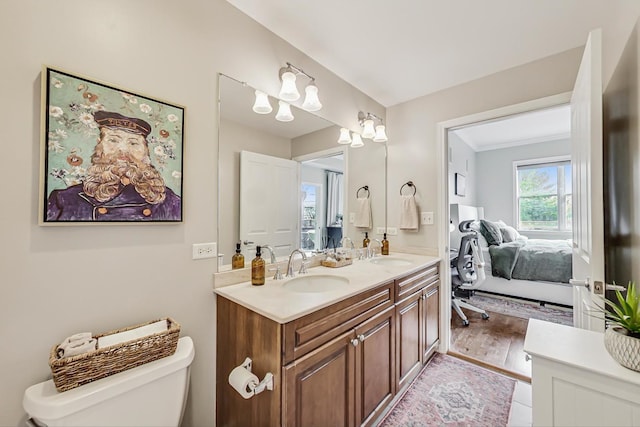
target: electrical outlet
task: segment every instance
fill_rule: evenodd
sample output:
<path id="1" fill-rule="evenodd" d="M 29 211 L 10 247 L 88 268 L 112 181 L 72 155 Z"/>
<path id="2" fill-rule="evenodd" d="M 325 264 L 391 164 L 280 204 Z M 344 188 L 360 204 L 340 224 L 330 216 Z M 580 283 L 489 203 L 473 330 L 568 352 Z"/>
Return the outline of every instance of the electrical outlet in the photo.
<path id="1" fill-rule="evenodd" d="M 217 255 L 217 245 L 215 241 L 210 243 L 205 243 L 193 244 L 192 249 L 192 259 L 196 259 L 215 258 Z"/>
<path id="2" fill-rule="evenodd" d="M 394 236 L 398 234 L 397 228 L 395 227 L 387 227 L 387 235 L 392 236 Z"/>
<path id="3" fill-rule="evenodd" d="M 351 212 L 353 213 L 349 213 L 349 223 L 353 224 L 355 221 L 355 213 Z"/>
<path id="4" fill-rule="evenodd" d="M 385 232 L 385 228 L 383 227 L 377 227 L 376 232 L 377 235 L 383 235 Z"/>
<path id="5" fill-rule="evenodd" d="M 433 225 L 434 223 L 434 213 L 432 212 L 421 212 L 421 224 L 426 225 Z"/>

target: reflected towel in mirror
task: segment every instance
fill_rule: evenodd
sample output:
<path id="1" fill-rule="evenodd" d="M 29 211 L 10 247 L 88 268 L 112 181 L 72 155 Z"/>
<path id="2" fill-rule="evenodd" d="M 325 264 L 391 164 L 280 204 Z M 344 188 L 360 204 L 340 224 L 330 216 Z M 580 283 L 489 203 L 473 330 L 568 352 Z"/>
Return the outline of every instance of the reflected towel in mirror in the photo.
<path id="1" fill-rule="evenodd" d="M 357 203 L 354 224 L 355 227 L 366 228 L 371 228 L 372 220 L 372 215 L 371 210 L 370 199 L 366 197 L 361 198 L 357 198 Z"/>

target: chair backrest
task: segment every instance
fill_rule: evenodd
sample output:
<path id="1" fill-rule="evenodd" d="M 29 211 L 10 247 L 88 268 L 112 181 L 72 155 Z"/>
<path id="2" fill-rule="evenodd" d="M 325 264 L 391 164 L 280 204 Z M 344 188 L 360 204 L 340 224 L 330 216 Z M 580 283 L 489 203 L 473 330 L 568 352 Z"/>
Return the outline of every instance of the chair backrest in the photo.
<path id="1" fill-rule="evenodd" d="M 477 235 L 475 231 L 472 231 L 467 234 L 463 235 L 461 241 L 457 257 L 452 262 L 452 286 L 455 287 L 463 286 L 467 287 L 477 281 L 478 277 L 475 262 L 473 256 L 473 250 L 472 245 L 474 241 L 477 246 Z"/>

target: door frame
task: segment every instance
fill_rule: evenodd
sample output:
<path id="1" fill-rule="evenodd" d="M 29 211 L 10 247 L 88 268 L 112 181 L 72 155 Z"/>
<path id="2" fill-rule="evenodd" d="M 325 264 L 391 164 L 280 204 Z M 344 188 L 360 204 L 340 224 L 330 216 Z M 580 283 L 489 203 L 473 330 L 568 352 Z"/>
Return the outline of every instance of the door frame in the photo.
<path id="1" fill-rule="evenodd" d="M 348 207 L 348 199 L 347 194 L 349 186 L 349 176 L 348 171 L 349 167 L 347 146 L 343 145 L 293 157 L 292 160 L 296 161 L 300 164 L 304 161 L 313 160 L 318 158 L 335 156 L 336 155 L 342 154 L 343 158 L 343 184 L 344 188 L 343 197 L 343 203 L 344 213 L 349 212 Z M 347 233 L 348 221 L 343 219 L 343 236 L 349 235 Z M 299 174 L 298 190 L 301 188 L 302 181 L 301 174 Z M 301 208 L 299 205 L 298 210 L 299 210 L 298 214 L 299 222 L 301 221 Z"/>
<path id="2" fill-rule="evenodd" d="M 494 120 L 513 115 L 570 103 L 572 91 L 554 95 L 490 110 L 439 122 L 436 126 L 436 150 L 440 160 L 438 164 L 439 170 L 437 174 L 437 218 L 442 218 L 438 233 L 438 255 L 441 259 L 440 270 L 441 287 L 440 310 L 440 342 L 438 352 L 445 353 L 449 351 L 451 334 L 450 326 L 451 322 L 451 281 L 449 261 L 449 222 L 450 218 L 448 185 L 449 165 L 449 154 L 448 131 L 455 128 L 479 122 Z"/>

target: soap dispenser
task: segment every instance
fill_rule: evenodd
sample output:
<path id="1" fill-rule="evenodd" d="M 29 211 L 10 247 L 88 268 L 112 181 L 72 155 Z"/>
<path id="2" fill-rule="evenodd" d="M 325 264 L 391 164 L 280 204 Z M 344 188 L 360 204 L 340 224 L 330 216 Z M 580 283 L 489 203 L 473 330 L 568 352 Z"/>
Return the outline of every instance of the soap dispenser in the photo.
<path id="1" fill-rule="evenodd" d="M 265 261 L 261 257 L 261 247 L 256 245 L 256 257 L 252 260 L 251 267 L 251 283 L 256 286 L 260 286 L 265 284 Z"/>
<path id="2" fill-rule="evenodd" d="M 389 242 L 387 239 L 387 235 L 385 232 L 383 235 L 383 239 L 381 243 L 381 254 L 384 255 L 389 255 Z"/>
<path id="3" fill-rule="evenodd" d="M 368 246 L 370 242 L 370 239 L 368 237 L 368 232 L 365 232 L 365 236 L 363 240 L 363 247 L 365 250 Z"/>
<path id="4" fill-rule="evenodd" d="M 236 252 L 233 256 L 232 259 L 232 269 L 241 269 L 245 267 L 245 261 L 244 256 L 241 252 L 241 244 L 237 242 L 236 247 Z"/>

